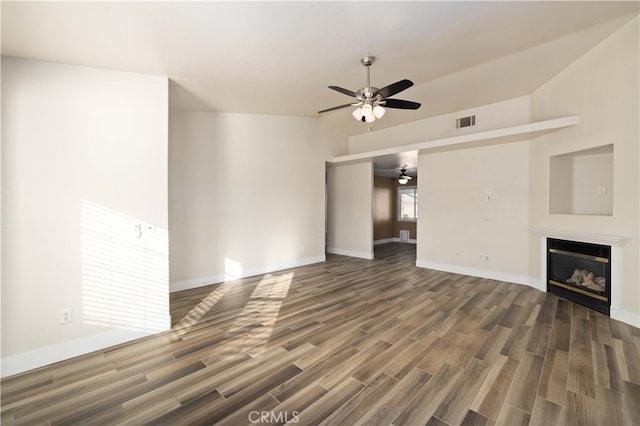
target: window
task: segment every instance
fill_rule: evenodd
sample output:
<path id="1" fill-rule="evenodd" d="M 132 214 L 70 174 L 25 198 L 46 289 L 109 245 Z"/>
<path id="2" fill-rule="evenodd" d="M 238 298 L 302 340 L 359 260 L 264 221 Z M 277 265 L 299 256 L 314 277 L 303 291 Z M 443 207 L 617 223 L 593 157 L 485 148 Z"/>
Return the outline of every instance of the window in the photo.
<path id="1" fill-rule="evenodd" d="M 417 186 L 412 186 L 410 187 L 402 187 L 398 188 L 398 221 L 416 221 L 418 208 L 417 205 Z"/>

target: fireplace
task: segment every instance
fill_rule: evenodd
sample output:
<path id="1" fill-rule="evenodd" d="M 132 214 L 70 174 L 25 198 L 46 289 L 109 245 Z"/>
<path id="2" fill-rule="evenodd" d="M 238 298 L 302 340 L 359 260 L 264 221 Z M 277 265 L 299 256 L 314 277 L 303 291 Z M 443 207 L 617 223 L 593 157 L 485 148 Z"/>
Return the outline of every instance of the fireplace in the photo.
<path id="1" fill-rule="evenodd" d="M 608 315 L 610 314 L 611 300 L 611 246 L 549 238 L 547 238 L 547 291 L 563 298 L 567 299 Z"/>

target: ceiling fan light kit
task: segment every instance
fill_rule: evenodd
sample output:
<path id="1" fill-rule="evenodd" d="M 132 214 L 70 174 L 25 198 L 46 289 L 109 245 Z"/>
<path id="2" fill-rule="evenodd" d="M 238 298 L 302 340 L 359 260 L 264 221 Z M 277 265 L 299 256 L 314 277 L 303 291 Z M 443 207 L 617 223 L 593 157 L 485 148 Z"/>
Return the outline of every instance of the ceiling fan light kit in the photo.
<path id="1" fill-rule="evenodd" d="M 403 168 L 402 167 L 400 176 L 398 178 L 398 183 L 402 185 L 407 184 L 409 180 L 413 179 L 412 178 L 412 177 L 406 174 L 406 168 Z"/>
<path id="2" fill-rule="evenodd" d="M 316 114 L 319 114 L 351 106 L 357 107 L 351 114 L 355 119 L 364 123 L 372 123 L 377 119 L 382 118 L 386 112 L 384 107 L 400 109 L 418 109 L 422 104 L 410 101 L 395 99 L 390 99 L 390 97 L 414 85 L 410 80 L 405 79 L 379 89 L 370 85 L 370 68 L 375 60 L 375 56 L 366 56 L 359 61 L 367 70 L 367 74 L 366 87 L 360 89 L 356 92 L 336 86 L 329 86 L 329 88 L 351 97 L 357 98 L 357 102 L 330 108 L 320 111 Z"/>

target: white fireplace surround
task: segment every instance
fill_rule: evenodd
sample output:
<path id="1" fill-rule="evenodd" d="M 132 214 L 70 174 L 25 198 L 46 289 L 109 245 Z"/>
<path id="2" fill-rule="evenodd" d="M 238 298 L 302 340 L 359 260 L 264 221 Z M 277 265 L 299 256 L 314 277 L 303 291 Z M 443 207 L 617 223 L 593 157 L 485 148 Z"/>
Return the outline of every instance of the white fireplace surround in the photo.
<path id="1" fill-rule="evenodd" d="M 621 285 L 622 281 L 621 272 L 622 255 L 621 251 L 622 247 L 632 240 L 632 237 L 615 235 L 596 234 L 541 228 L 531 228 L 530 231 L 541 236 L 541 286 L 538 288 L 542 291 L 547 291 L 546 279 L 547 273 L 547 238 L 553 238 L 581 242 L 607 245 L 611 247 L 611 284 L 611 298 L 610 317 L 617 320 L 633 325 L 637 327 L 639 322 L 638 318 L 623 311 L 621 307 Z"/>

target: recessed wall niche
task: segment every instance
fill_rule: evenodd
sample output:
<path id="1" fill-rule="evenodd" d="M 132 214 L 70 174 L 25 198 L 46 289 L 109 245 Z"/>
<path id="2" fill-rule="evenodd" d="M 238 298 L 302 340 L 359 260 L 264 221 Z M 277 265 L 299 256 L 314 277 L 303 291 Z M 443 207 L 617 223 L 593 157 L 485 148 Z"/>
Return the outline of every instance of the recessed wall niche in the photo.
<path id="1" fill-rule="evenodd" d="M 612 215 L 613 211 L 613 144 L 563 154 L 550 157 L 549 196 L 549 214 L 600 215 Z"/>

